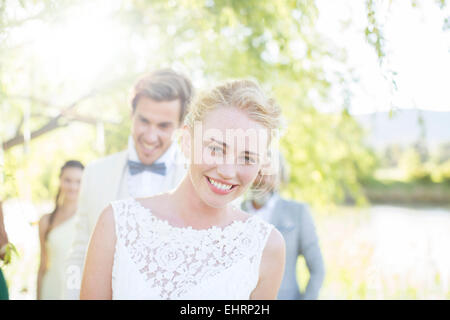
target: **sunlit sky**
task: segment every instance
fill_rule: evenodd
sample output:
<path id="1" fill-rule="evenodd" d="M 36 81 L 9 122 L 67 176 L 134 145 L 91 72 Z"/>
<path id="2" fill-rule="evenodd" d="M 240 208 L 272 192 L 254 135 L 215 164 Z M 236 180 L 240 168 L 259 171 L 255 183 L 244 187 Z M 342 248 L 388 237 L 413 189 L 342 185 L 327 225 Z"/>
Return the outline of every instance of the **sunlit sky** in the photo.
<path id="1" fill-rule="evenodd" d="M 339 47 L 346 47 L 348 55 L 348 65 L 352 67 L 360 81 L 351 85 L 352 98 L 350 111 L 355 114 L 390 110 L 391 108 L 410 109 L 414 108 L 441 111 L 450 111 L 450 31 L 444 32 L 442 28 L 445 17 L 450 15 L 450 7 L 442 11 L 434 1 L 419 1 L 419 8 L 411 8 L 411 1 L 393 1 L 389 8 L 389 1 L 374 1 L 379 4 L 377 15 L 381 23 L 386 41 L 386 57 L 382 67 L 379 65 L 375 51 L 365 40 L 364 29 L 367 23 L 365 8 L 365 1 L 357 1 L 347 0 L 335 1 L 317 0 L 319 11 L 318 31 L 322 33 Z M 335 102 L 339 100 L 340 92 L 336 87 L 329 102 L 318 105 L 323 111 L 335 111 L 339 106 Z M 388 70 L 396 72 L 394 79 L 397 85 L 397 91 L 391 83 Z M 340 68 L 331 62 L 324 67 L 331 73 Z M 348 19 L 352 22 L 345 30 L 341 22 Z"/>

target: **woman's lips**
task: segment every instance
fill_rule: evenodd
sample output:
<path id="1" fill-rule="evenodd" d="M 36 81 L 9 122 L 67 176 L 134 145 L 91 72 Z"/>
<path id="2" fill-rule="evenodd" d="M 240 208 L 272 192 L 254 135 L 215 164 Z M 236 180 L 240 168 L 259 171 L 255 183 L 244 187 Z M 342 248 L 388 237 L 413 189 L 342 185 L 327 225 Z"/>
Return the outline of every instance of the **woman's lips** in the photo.
<path id="1" fill-rule="evenodd" d="M 233 186 L 229 189 L 228 190 L 219 188 L 218 187 L 211 183 L 209 179 L 216 180 L 205 176 L 207 183 L 212 191 L 217 194 L 224 195 L 231 193 L 234 190 L 237 185 L 231 185 Z"/>

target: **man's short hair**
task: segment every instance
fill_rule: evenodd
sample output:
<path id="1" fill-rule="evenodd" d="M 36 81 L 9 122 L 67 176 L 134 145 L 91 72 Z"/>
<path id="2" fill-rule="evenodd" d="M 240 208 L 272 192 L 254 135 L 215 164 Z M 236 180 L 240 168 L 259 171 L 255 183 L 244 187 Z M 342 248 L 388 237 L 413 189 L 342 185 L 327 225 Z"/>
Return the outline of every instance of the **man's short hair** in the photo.
<path id="1" fill-rule="evenodd" d="M 133 112 L 136 108 L 138 102 L 141 97 L 146 97 L 155 101 L 171 101 L 179 99 L 180 101 L 180 122 L 182 123 L 187 112 L 188 106 L 192 99 L 193 93 L 193 88 L 190 80 L 185 76 L 170 69 L 162 69 L 151 72 L 138 80 L 133 89 L 131 104 L 132 104 Z"/>

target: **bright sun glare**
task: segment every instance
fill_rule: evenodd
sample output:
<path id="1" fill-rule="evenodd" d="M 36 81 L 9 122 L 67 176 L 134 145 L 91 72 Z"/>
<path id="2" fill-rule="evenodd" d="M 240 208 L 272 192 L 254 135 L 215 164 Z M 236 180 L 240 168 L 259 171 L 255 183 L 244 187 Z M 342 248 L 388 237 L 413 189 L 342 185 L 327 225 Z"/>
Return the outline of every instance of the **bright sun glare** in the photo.
<path id="1" fill-rule="evenodd" d="M 59 83 L 68 79 L 74 80 L 88 85 L 97 77 L 117 60 L 121 50 L 120 34 L 121 30 L 120 26 L 110 18 L 110 12 L 103 7 L 101 9 L 89 4 L 82 7 L 71 8 L 64 16 L 63 20 L 53 24 L 44 24 L 37 28 L 30 30 L 33 43 L 33 59 L 36 59 L 49 81 Z"/>

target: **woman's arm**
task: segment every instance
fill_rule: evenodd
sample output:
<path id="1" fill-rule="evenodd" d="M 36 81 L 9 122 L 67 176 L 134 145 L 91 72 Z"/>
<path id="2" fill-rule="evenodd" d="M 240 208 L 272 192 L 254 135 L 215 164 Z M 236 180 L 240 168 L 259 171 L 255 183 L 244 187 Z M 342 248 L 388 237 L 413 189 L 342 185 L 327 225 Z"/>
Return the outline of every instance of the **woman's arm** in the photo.
<path id="1" fill-rule="evenodd" d="M 112 207 L 108 206 L 101 214 L 97 223 L 90 241 L 84 269 L 80 295 L 80 299 L 85 299 L 108 300 L 112 299 L 112 270 L 115 250 L 116 238 L 113 211 Z"/>
<path id="2" fill-rule="evenodd" d="M 285 242 L 283 237 L 277 229 L 273 228 L 268 240 L 261 259 L 259 278 L 258 284 L 252 293 L 250 299 L 257 300 L 276 299 L 280 287 L 284 272 L 285 264 Z"/>
<path id="3" fill-rule="evenodd" d="M 40 219 L 39 224 L 39 228 L 40 250 L 40 263 L 37 278 L 37 290 L 36 294 L 37 300 L 40 300 L 41 298 L 42 279 L 46 271 L 47 265 L 47 259 L 46 242 L 45 235 L 47 231 L 49 224 L 49 215 L 45 215 Z"/>

